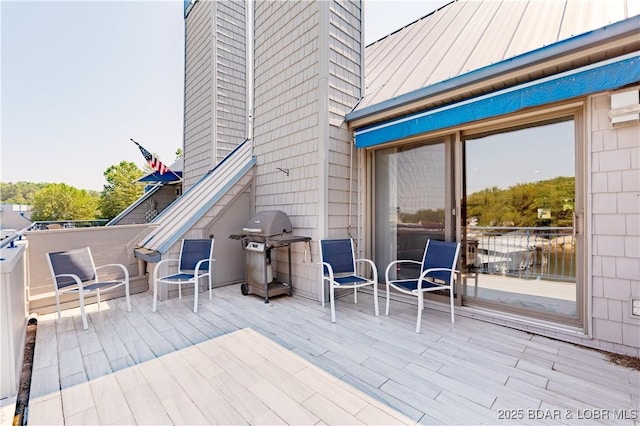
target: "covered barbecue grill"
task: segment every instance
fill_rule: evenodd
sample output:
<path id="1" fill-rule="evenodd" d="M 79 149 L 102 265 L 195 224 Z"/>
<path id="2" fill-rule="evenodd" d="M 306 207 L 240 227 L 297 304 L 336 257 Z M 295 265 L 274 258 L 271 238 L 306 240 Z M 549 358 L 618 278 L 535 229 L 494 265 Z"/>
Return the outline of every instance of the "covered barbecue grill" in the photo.
<path id="1" fill-rule="evenodd" d="M 228 237 L 232 239 L 240 240 L 246 257 L 246 283 L 241 284 L 242 295 L 255 294 L 263 296 L 267 304 L 270 297 L 285 294 L 292 295 L 291 244 L 299 242 L 309 242 L 311 237 L 292 235 L 293 227 L 289 218 L 285 213 L 279 210 L 268 210 L 257 213 L 248 223 L 241 234 L 233 234 Z M 288 248 L 288 282 L 274 277 L 272 263 L 275 259 L 274 249 Z"/>

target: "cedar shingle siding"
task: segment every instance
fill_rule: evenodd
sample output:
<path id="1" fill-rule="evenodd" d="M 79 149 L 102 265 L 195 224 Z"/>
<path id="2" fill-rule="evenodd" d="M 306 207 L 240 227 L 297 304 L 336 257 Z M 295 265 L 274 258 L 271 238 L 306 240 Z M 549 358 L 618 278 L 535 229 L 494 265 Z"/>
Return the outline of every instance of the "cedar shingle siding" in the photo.
<path id="1" fill-rule="evenodd" d="M 247 137 L 246 44 L 246 20 L 243 2 L 235 1 L 218 2 L 200 1 L 195 3 L 185 21 L 186 28 L 185 55 L 185 124 L 184 191 L 188 189 Z"/>
<path id="2" fill-rule="evenodd" d="M 255 185 L 255 199 L 256 211 L 274 209 L 284 210 L 291 219 L 297 234 L 311 236 L 315 241 L 329 234 L 346 236 L 348 223 L 349 165 L 351 145 L 351 136 L 344 121 L 344 115 L 354 107 L 360 95 L 361 38 L 360 33 L 361 12 L 359 2 L 284 2 L 260 1 L 254 3 L 255 40 L 254 51 L 255 108 L 254 137 L 257 166 Z M 303 261 L 303 244 L 292 246 L 295 288 L 297 292 L 317 297 L 317 264 Z M 356 216 L 357 171 L 354 172 L 353 218 Z M 288 176 L 277 168 L 289 171 Z M 318 253 L 314 243 L 312 251 Z"/>

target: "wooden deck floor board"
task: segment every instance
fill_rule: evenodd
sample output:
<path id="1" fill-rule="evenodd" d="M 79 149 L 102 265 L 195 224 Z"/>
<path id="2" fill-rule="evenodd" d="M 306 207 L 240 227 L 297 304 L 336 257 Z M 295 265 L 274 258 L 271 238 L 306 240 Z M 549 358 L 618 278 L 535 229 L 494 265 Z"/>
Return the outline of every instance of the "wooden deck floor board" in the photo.
<path id="1" fill-rule="evenodd" d="M 192 296 L 160 302 L 156 313 L 151 312 L 151 295 L 140 294 L 132 296 L 132 312 L 127 312 L 123 298 L 104 302 L 101 311 L 89 306 L 89 330 L 83 330 L 78 309 L 65 311 L 59 324 L 54 313 L 39 318 L 28 424 L 121 424 L 126 423 L 151 424 L 345 424 L 452 424 L 541 424 L 534 418 L 500 419 L 505 409 L 557 410 L 563 415 L 546 420 L 543 424 L 590 424 L 583 419 L 567 418 L 583 410 L 638 410 L 640 374 L 607 361 L 600 352 L 460 316 L 451 324 L 448 312 L 426 307 L 422 334 L 414 333 L 416 306 L 393 300 L 391 316 L 373 316 L 372 295 L 360 291 L 356 305 L 351 295 L 338 301 L 337 323 L 331 324 L 329 306 L 322 308 L 319 303 L 295 296 L 274 298 L 266 305 L 261 297 L 241 295 L 238 285 L 214 289 L 213 300 L 201 293 L 198 313 L 193 313 Z M 634 424 L 627 419 L 611 423 Z"/>

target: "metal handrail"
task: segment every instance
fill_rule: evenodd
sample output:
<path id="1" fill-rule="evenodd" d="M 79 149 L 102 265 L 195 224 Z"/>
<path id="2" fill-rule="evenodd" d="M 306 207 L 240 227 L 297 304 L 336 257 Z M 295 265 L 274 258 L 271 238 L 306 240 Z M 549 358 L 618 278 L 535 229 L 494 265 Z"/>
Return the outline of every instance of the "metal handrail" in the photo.
<path id="1" fill-rule="evenodd" d="M 28 226 L 1 240 L 0 243 L 0 249 L 4 248 L 8 246 L 8 248 L 15 248 L 15 241 L 21 240 L 24 233 L 31 230 L 36 229 L 38 225 L 36 221 Z"/>

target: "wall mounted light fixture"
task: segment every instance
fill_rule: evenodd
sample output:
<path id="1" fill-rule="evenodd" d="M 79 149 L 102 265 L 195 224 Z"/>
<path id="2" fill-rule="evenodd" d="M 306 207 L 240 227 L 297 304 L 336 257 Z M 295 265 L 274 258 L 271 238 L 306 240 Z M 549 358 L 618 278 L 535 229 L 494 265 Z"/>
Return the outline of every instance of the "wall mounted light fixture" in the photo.
<path id="1" fill-rule="evenodd" d="M 628 124 L 632 122 L 638 122 L 640 119 L 640 91 L 636 89 L 611 94 L 611 109 L 609 113 L 610 122 L 612 126 L 624 124 Z"/>

